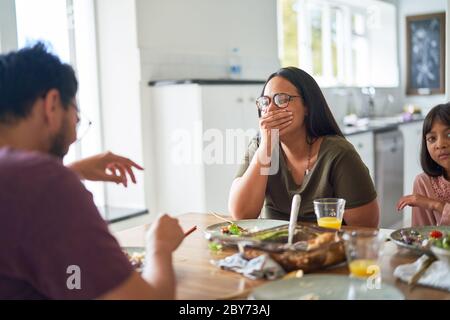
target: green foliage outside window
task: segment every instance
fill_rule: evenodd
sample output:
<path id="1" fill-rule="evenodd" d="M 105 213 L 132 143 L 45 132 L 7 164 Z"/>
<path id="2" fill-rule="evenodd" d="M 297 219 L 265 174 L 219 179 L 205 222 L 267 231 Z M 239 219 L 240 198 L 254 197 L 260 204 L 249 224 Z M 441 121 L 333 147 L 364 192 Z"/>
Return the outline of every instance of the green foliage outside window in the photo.
<path id="1" fill-rule="evenodd" d="M 298 66 L 298 39 L 297 22 L 297 18 L 294 6 L 297 0 L 279 0 L 281 3 L 282 12 L 283 34 L 283 56 L 279 58 L 281 58 L 281 63 L 283 67 L 290 66 Z"/>

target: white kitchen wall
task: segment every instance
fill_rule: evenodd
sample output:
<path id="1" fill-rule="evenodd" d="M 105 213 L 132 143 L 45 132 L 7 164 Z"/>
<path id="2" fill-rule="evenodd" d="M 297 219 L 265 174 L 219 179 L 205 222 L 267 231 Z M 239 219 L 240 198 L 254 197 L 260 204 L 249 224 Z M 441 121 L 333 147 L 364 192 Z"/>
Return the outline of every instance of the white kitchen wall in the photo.
<path id="1" fill-rule="evenodd" d="M 258 79 L 265 79 L 268 75 L 279 67 L 277 43 L 277 31 L 276 0 L 157 0 L 137 0 L 138 28 L 138 34 L 143 70 L 143 79 L 218 78 L 225 78 L 229 53 L 233 47 L 239 48 L 242 57 L 243 73 L 243 78 Z"/>
<path id="2" fill-rule="evenodd" d="M 2 52 L 4 53 L 13 50 L 17 49 L 17 28 L 16 23 L 15 4 L 15 0 L 0 0 L 0 53 Z"/>
<path id="3" fill-rule="evenodd" d="M 150 92 L 147 81 L 158 79 L 205 78 L 225 78 L 229 53 L 233 47 L 239 47 L 242 56 L 243 78 L 254 79 L 264 79 L 272 72 L 279 68 L 277 39 L 276 0 L 231 0 L 227 1 L 215 0 L 96 0 L 100 85 L 105 148 L 126 155 L 139 162 L 145 157 L 145 196 L 142 182 L 124 192 L 120 187 L 108 186 L 107 201 L 110 205 L 136 207 L 144 203 L 153 214 L 157 197 L 157 188 L 154 184 L 154 173 L 157 168 L 153 162 L 154 157 L 151 139 L 142 138 L 152 136 Z"/>
<path id="4" fill-rule="evenodd" d="M 449 27 L 448 10 L 450 7 L 450 1 L 446 0 L 429 0 L 425 1 L 421 0 L 399 0 L 398 9 L 399 7 L 399 34 L 402 35 L 399 39 L 399 49 L 401 72 L 401 88 L 404 104 L 413 104 L 423 108 L 425 114 L 434 106 L 438 104 L 443 103 L 449 100 L 449 92 L 448 85 L 450 73 L 449 72 L 449 60 L 448 58 L 450 53 L 449 48 L 450 44 L 448 40 Z M 406 94 L 406 17 L 410 15 L 419 15 L 433 13 L 437 12 L 447 12 L 446 27 L 447 32 L 446 51 L 446 76 L 447 86 L 446 95 L 412 96 L 407 96 Z"/>
<path id="5" fill-rule="evenodd" d="M 155 135 L 151 124 L 152 118 L 151 103 L 150 89 L 147 85 L 147 81 L 160 79 L 225 78 L 229 52 L 234 47 L 239 47 L 243 68 L 242 78 L 251 79 L 264 79 L 271 73 L 279 68 L 277 39 L 276 0 L 231 0 L 227 1 L 215 0 L 136 0 L 138 44 L 140 50 L 141 84 L 140 82 L 141 98 L 142 132 L 143 137 L 151 137 Z M 145 161 L 145 197 L 147 206 L 153 215 L 158 208 L 158 187 L 155 183 L 158 165 L 155 161 L 154 147 L 155 141 L 145 138 L 142 144 Z"/>

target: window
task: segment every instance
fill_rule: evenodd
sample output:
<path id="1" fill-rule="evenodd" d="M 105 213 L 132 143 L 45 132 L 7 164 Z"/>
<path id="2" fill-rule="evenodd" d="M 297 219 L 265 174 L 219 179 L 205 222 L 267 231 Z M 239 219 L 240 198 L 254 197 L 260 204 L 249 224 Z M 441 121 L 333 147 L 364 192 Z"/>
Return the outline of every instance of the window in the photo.
<path id="1" fill-rule="evenodd" d="M 347 0 L 278 0 L 279 36 L 279 53 L 282 66 L 292 65 L 300 67 L 312 75 L 320 85 L 325 87 L 336 86 L 377 86 L 394 87 L 398 86 L 398 68 L 396 38 L 396 8 L 391 4 L 374 0 L 362 0 L 358 2 Z M 390 72 L 381 73 L 380 67 Z"/>
<path id="2" fill-rule="evenodd" d="M 20 48 L 36 42 L 38 40 L 43 40 L 50 46 L 52 51 L 59 56 L 61 60 L 70 63 L 69 32 L 68 26 L 66 2 L 59 0 L 41 0 L 37 1 L 27 0 L 16 0 L 16 10 L 17 28 L 18 44 Z"/>
<path id="3" fill-rule="evenodd" d="M 61 60 L 71 64 L 76 71 L 79 82 L 79 89 L 77 98 L 79 107 L 83 115 L 92 121 L 92 125 L 82 140 L 72 145 L 63 162 L 68 163 L 101 152 L 102 148 L 100 112 L 97 69 L 94 3 L 90 0 L 15 0 L 16 7 L 17 35 L 19 48 L 41 41 L 45 42 L 53 53 L 59 56 Z M 105 184 L 99 183 L 85 182 L 86 187 L 93 193 L 96 205 L 105 206 Z"/>

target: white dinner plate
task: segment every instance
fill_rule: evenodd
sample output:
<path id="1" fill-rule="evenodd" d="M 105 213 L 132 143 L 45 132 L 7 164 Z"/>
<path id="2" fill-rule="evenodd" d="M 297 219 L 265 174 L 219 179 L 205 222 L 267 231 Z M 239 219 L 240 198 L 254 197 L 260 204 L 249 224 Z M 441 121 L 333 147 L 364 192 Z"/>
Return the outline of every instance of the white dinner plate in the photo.
<path id="1" fill-rule="evenodd" d="M 284 220 L 260 219 L 247 219 L 243 220 L 233 221 L 238 226 L 245 229 L 250 232 L 256 232 L 273 228 L 278 227 L 289 224 L 289 222 Z M 230 224 L 224 221 L 223 223 L 214 224 L 207 227 L 204 232 L 205 232 L 206 238 L 210 239 L 213 237 L 229 236 L 232 237 L 233 235 L 224 234 L 222 231 L 222 228 Z"/>
<path id="2" fill-rule="evenodd" d="M 365 279 L 353 278 L 349 276 L 341 275 L 334 275 L 313 274 L 306 275 L 301 278 L 292 278 L 274 281 L 256 288 L 251 295 L 249 299 L 260 300 L 357 300 L 403 300 L 404 296 L 401 291 L 394 287 L 385 283 L 377 284 L 373 281 Z"/>

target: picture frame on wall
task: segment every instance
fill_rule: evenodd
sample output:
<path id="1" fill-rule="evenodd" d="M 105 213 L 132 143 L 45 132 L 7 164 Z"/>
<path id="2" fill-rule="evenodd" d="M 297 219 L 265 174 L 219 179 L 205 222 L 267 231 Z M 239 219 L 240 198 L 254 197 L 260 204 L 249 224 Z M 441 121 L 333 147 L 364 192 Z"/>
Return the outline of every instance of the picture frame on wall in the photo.
<path id="1" fill-rule="evenodd" d="M 445 94 L 445 12 L 441 12 L 431 14 L 408 16 L 406 18 L 406 34 L 407 63 L 406 67 L 407 71 L 406 95 L 422 95 Z"/>

